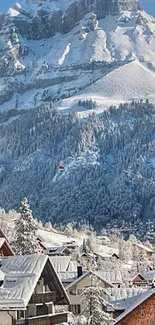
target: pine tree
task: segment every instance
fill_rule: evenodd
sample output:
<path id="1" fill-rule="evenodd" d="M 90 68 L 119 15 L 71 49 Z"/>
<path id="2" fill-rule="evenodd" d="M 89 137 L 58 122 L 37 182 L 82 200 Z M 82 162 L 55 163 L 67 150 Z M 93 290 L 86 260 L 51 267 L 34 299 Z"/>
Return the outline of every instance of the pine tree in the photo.
<path id="1" fill-rule="evenodd" d="M 16 220 L 15 225 L 16 239 L 13 244 L 16 254 L 20 255 L 35 254 L 39 253 L 39 244 L 37 240 L 37 236 L 36 232 L 37 230 L 37 226 L 33 218 L 27 198 L 25 198 L 21 201 L 20 213 L 20 217 Z"/>
<path id="2" fill-rule="evenodd" d="M 113 320 L 112 319 L 109 314 L 109 313 L 106 312 L 107 306 L 108 305 L 106 300 L 105 299 L 105 294 L 102 287 L 99 285 L 99 281 L 97 279 L 95 275 L 92 274 L 90 275 L 91 279 L 91 286 L 85 289 L 82 294 L 83 302 L 83 310 L 81 314 L 87 317 L 87 325 L 100 325 L 98 324 L 106 325 L 109 321 Z"/>

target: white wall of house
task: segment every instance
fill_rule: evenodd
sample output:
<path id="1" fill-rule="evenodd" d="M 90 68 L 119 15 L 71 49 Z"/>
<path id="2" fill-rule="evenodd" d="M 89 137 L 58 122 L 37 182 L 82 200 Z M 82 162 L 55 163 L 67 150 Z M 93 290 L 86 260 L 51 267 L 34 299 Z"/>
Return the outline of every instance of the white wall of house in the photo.
<path id="1" fill-rule="evenodd" d="M 16 318 L 16 312 L 10 312 L 10 316 L 7 312 L 8 311 L 0 311 L 0 325 L 12 325 L 12 319 L 11 314 L 14 318 L 15 320 Z"/>
<path id="2" fill-rule="evenodd" d="M 69 289 L 67 289 L 67 292 L 70 299 L 71 305 L 80 305 L 80 309 L 82 310 L 82 305 L 83 303 L 82 299 L 81 294 L 86 287 L 90 287 L 92 285 L 92 281 L 90 275 L 88 274 L 87 276 L 82 279 L 77 283 Z M 100 287 L 104 288 L 108 288 L 110 286 L 107 283 L 97 278 L 97 283 Z M 74 313 L 74 310 L 73 311 Z"/>
<path id="3" fill-rule="evenodd" d="M 35 289 L 35 293 L 42 293 L 40 292 L 45 293 L 44 279 L 42 277 L 38 282 Z"/>

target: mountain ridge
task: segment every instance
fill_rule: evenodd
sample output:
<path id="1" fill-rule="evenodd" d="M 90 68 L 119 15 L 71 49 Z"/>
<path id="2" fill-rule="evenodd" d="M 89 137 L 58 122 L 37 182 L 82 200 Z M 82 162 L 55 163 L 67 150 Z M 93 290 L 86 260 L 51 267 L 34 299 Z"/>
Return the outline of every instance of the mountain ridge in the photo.
<path id="1" fill-rule="evenodd" d="M 154 182 L 154 132 L 155 128 L 154 105 L 149 102 L 155 103 L 155 19 L 140 10 L 125 10 L 111 14 L 99 19 L 96 12 L 83 12 L 80 19 L 70 31 L 59 32 L 56 28 L 54 36 L 45 35 L 42 26 L 44 22 L 44 13 L 37 14 L 44 8 L 35 3 L 32 12 L 26 12 L 18 5 L 0 17 L 0 154 L 0 205 L 6 209 L 17 208 L 22 197 L 27 196 L 32 206 L 35 216 L 59 224 L 85 219 L 98 230 L 105 226 L 114 222 L 121 224 L 122 220 L 135 222 L 142 222 L 150 217 L 154 218 L 155 205 L 154 197 L 155 193 Z M 64 169 L 62 173 L 56 168 L 63 159 Z M 56 20 L 61 10 L 53 11 Z M 88 4 L 96 4 L 102 1 L 92 1 Z M 131 5 L 139 2 L 127 1 Z M 71 11 L 65 8 L 63 14 Z M 85 0 L 79 0 L 76 5 L 80 3 Z M 25 29 L 28 23 L 29 29 Z"/>
<path id="2" fill-rule="evenodd" d="M 23 37 L 20 31 L 21 20 L 25 21 L 30 27 L 32 18 L 24 18 L 26 14 L 20 14 L 22 6 L 17 5 L 7 13 L 1 16 L 0 31 L 1 42 L 0 45 L 0 110 L 16 108 L 20 109 L 38 107 L 43 102 L 50 101 L 54 102 L 64 98 L 69 98 L 105 76 L 109 72 L 124 64 L 136 59 L 143 63 L 153 72 L 155 69 L 155 62 L 154 55 L 155 41 L 154 37 L 155 27 L 155 19 L 140 10 L 122 11 L 116 15 L 109 15 L 102 19 L 98 19 L 97 15 L 94 12 L 88 13 L 69 32 L 61 33 L 57 33 L 53 36 L 39 39 L 32 39 L 30 30 L 28 28 L 29 37 Z M 133 4 L 139 7 L 138 2 L 132 1 L 126 1 L 129 5 Z M 42 32 L 38 26 L 36 29 L 40 36 Z M 35 4 L 35 7 L 39 8 L 43 7 Z M 55 16 L 57 11 L 53 11 Z M 74 2 L 75 1 L 71 1 L 71 6 Z"/>

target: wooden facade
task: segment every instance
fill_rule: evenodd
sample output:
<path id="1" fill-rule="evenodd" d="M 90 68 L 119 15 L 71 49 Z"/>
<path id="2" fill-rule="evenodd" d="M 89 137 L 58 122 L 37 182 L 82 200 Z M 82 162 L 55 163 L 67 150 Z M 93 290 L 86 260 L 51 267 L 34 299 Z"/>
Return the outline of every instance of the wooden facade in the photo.
<path id="1" fill-rule="evenodd" d="M 65 305 L 69 305 L 69 299 L 64 288 L 55 271 L 48 257 L 44 255 L 37 256 L 38 255 L 30 256 L 13 256 L 2 259 L 2 266 L 10 261 L 11 267 L 17 264 L 17 268 L 21 262 L 21 270 L 27 264 L 29 264 L 30 269 L 31 272 L 28 274 L 26 269 L 26 277 L 23 272 L 20 279 L 21 280 L 23 276 L 23 281 L 21 281 L 21 286 L 19 290 L 19 299 L 16 299 L 14 304 L 14 291 L 18 293 L 18 281 L 14 286 L 10 286 L 9 289 L 11 293 L 11 298 L 9 298 L 9 303 L 7 298 L 1 299 L 0 310 L 0 325 L 4 324 L 11 325 L 53 325 L 67 321 L 67 313 L 63 313 L 55 314 L 55 309 L 54 305 L 59 305 L 57 304 Z M 4 297 L 5 285 L 2 290 L 0 287 L 0 297 L 3 290 Z M 27 283 L 29 287 L 27 291 L 24 290 Z M 33 287 L 33 276 L 35 283 L 35 287 Z M 8 294 L 8 287 L 6 287 L 6 294 Z M 13 275 L 18 279 L 18 270 L 17 275 Z M 14 260 L 15 264 L 12 264 Z"/>
<path id="2" fill-rule="evenodd" d="M 14 253 L 7 241 L 5 240 L 1 247 L 0 248 L 0 256 L 4 257 L 9 256 L 13 256 L 14 254 Z"/>
<path id="3" fill-rule="evenodd" d="M 7 238 L 1 229 L 0 230 L 0 256 L 4 257 L 7 256 L 13 256 L 14 254 L 14 253 L 11 247 Z"/>
<path id="4" fill-rule="evenodd" d="M 22 320 L 14 321 L 16 322 L 12 325 L 54 325 L 62 323 L 67 323 L 68 319 L 68 314 L 66 313 L 62 313 L 58 314 L 51 314 L 38 317 L 34 317 L 25 319 L 26 320 Z"/>

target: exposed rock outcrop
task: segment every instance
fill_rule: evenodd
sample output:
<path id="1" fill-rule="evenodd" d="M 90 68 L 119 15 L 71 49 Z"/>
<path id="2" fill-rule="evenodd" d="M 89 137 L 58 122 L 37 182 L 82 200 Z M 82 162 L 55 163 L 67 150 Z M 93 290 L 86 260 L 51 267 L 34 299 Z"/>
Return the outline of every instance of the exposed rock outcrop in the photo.
<path id="1" fill-rule="evenodd" d="M 61 11 L 63 10 L 57 6 L 57 10 L 50 11 L 50 6 L 45 7 L 46 1 L 39 2 L 35 1 L 35 3 L 38 3 L 37 14 L 32 12 L 30 13 L 28 9 L 24 10 L 20 7 L 16 7 L 16 9 L 20 14 L 14 17 L 14 22 L 20 33 L 24 37 L 31 39 L 41 39 L 50 37 L 60 32 L 65 33 L 71 30 L 80 20 L 84 18 L 86 14 L 91 13 L 91 12 L 97 15 L 97 19 L 101 19 L 110 14 L 114 15 L 118 14 L 123 10 L 136 10 L 140 9 L 139 0 L 82 0 L 74 1 L 70 4 L 65 12 Z M 57 1 L 53 1 L 54 4 Z"/>

